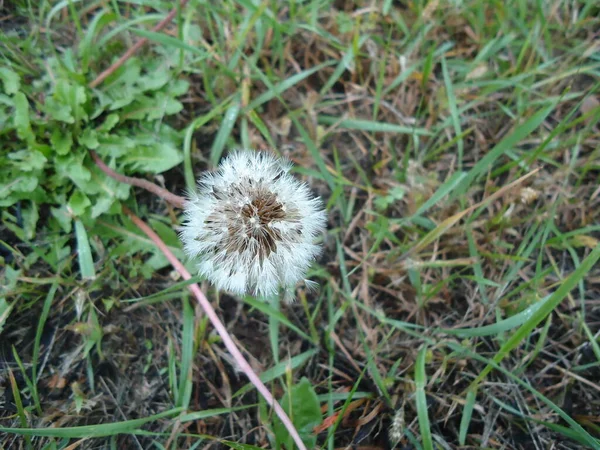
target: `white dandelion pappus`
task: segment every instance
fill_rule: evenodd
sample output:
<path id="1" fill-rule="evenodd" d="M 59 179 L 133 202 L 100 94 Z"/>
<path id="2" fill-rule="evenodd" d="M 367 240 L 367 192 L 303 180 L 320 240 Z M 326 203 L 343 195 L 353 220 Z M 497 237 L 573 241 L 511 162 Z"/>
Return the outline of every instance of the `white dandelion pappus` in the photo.
<path id="1" fill-rule="evenodd" d="M 320 252 L 320 247 L 314 243 L 315 238 L 325 230 L 326 216 L 320 199 L 312 196 L 308 186 L 295 179 L 289 172 L 292 166 L 289 161 L 280 159 L 268 153 L 249 150 L 238 150 L 228 156 L 215 172 L 207 172 L 199 178 L 197 191 L 190 193 L 185 206 L 185 221 L 180 233 L 186 253 L 191 257 L 199 259 L 198 271 L 219 289 L 242 295 L 247 293 L 262 297 L 276 294 L 280 286 L 290 291 L 299 281 L 303 280 L 311 263 Z"/>

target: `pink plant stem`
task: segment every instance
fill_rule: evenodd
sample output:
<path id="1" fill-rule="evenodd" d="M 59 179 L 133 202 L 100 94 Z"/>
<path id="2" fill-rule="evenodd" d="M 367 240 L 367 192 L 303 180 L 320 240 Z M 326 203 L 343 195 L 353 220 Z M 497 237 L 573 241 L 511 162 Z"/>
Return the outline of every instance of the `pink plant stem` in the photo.
<path id="1" fill-rule="evenodd" d="M 187 286 L 195 296 L 211 322 L 222 339 L 227 349 L 241 369 L 264 398 L 268 404 L 274 408 L 275 412 L 289 432 L 297 446 L 299 450 L 307 450 L 297 431 L 289 418 L 278 402 L 276 402 L 270 392 L 253 370 L 250 365 L 239 350 L 229 334 L 226 328 L 220 320 L 211 304 L 196 283 Z M 155 244 L 163 253 L 172 265 L 185 280 L 189 280 L 191 276 L 184 266 L 175 256 L 157 234 L 128 208 L 123 206 L 124 211 L 130 218 Z"/>
<path id="2" fill-rule="evenodd" d="M 105 164 L 95 151 L 90 150 L 90 155 L 98 167 L 105 173 L 112 178 L 120 182 L 131 185 L 143 188 L 172 204 L 174 207 L 183 208 L 185 202 L 184 198 L 176 195 L 145 179 L 130 177 L 117 173 Z"/>

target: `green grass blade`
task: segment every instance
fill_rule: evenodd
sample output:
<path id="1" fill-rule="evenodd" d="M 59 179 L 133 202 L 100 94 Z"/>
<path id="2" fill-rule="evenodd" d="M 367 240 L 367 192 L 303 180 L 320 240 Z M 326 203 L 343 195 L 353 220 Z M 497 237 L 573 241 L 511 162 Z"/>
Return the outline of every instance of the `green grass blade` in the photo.
<path id="1" fill-rule="evenodd" d="M 461 136 L 462 130 L 456 102 L 456 96 L 454 89 L 448 70 L 446 58 L 442 57 L 442 70 L 450 114 L 456 137 Z M 462 171 L 464 150 L 464 142 L 462 138 L 457 140 L 458 162 L 458 169 Z"/>
<path id="2" fill-rule="evenodd" d="M 475 389 L 469 389 L 467 393 L 465 401 L 465 405 L 463 409 L 463 414 L 461 418 L 460 426 L 459 431 L 459 445 L 464 446 L 466 442 L 466 438 L 468 430 L 471 420 L 476 398 L 477 390 Z"/>
<path id="3" fill-rule="evenodd" d="M 419 352 L 415 364 L 415 375 L 416 392 L 415 390 L 416 406 L 419 426 L 424 450 L 433 450 L 433 444 L 430 425 L 425 387 L 427 383 L 425 367 L 425 363 L 428 347 L 424 345 Z"/>
<path id="4" fill-rule="evenodd" d="M 496 362 L 474 352 L 455 342 L 446 341 L 445 345 L 460 355 L 468 356 L 468 357 L 485 363 L 490 367 L 500 372 L 505 376 L 526 390 L 532 393 L 535 397 L 548 406 L 561 418 L 570 425 L 571 429 L 575 432 L 592 448 L 600 450 L 600 441 L 592 436 L 583 428 L 578 423 L 556 404 L 535 389 L 528 383 L 513 373 Z M 468 390 L 472 389 L 471 385 Z"/>
<path id="5" fill-rule="evenodd" d="M 240 95 L 236 95 L 227 109 L 225 113 L 220 127 L 213 143 L 213 145 L 210 151 L 210 162 L 215 167 L 217 166 L 228 140 L 230 137 L 234 126 L 237 120 L 241 107 Z"/>
<path id="6" fill-rule="evenodd" d="M 434 330 L 436 332 L 460 336 L 461 337 L 477 337 L 497 335 L 501 333 L 522 325 L 537 311 L 550 301 L 551 296 L 548 296 L 534 304 L 523 311 L 515 315 L 491 325 L 482 326 L 477 328 L 450 329 L 438 328 Z"/>
<path id="7" fill-rule="evenodd" d="M 141 426 L 154 421 L 174 416 L 181 412 L 182 408 L 176 408 L 157 414 L 143 418 L 125 421 L 102 424 L 73 427 L 51 428 L 20 428 L 0 427 L 0 432 L 15 434 L 26 436 L 39 436 L 63 438 L 90 438 L 108 436 L 134 432 Z"/>
<path id="8" fill-rule="evenodd" d="M 231 99 L 232 98 L 228 98 L 217 106 L 212 108 L 209 112 L 195 119 L 186 129 L 184 135 L 183 151 L 184 155 L 183 161 L 184 163 L 184 172 L 186 187 L 190 192 L 196 189 L 196 176 L 194 175 L 191 151 L 194 132 L 207 123 L 224 113 L 225 110 Z"/>
<path id="9" fill-rule="evenodd" d="M 456 191 L 449 201 L 454 200 L 460 196 L 465 194 L 466 191 L 476 179 L 490 169 L 492 164 L 503 154 L 512 148 L 539 127 L 547 117 L 554 109 L 556 105 L 552 104 L 538 111 L 534 114 L 522 124 L 517 127 L 511 134 L 504 138 L 493 148 L 484 155 L 467 174 Z"/>
<path id="10" fill-rule="evenodd" d="M 281 312 L 275 309 L 271 306 L 263 301 L 257 299 L 249 296 L 244 296 L 244 302 L 248 304 L 267 315 L 267 316 L 276 318 L 279 322 L 283 324 L 290 329 L 296 332 L 303 339 L 307 340 L 310 342 L 312 342 L 308 334 L 307 334 L 295 325 Z"/>
<path id="11" fill-rule="evenodd" d="M 75 228 L 78 259 L 80 270 L 82 280 L 92 280 L 96 278 L 96 275 L 88 237 L 86 230 L 83 224 L 80 220 L 75 220 Z"/>
<path id="12" fill-rule="evenodd" d="M 175 37 L 170 36 L 163 33 L 150 31 L 142 29 L 131 28 L 131 31 L 140 36 L 155 42 L 167 48 L 171 47 L 177 49 L 189 52 L 196 56 L 201 57 L 199 58 L 204 59 L 209 55 L 206 51 L 200 48 L 192 46 Z"/>
<path id="13" fill-rule="evenodd" d="M 265 371 L 261 373 L 259 377 L 264 384 L 282 376 L 286 373 L 286 370 L 293 370 L 299 367 L 316 354 L 317 354 L 318 350 L 312 349 L 286 360 L 284 360 Z M 253 388 L 253 385 L 249 383 L 237 391 L 232 397 L 237 397 L 249 391 Z"/>
<path id="14" fill-rule="evenodd" d="M 189 301 L 189 295 L 185 294 L 182 298 L 183 306 L 183 325 L 182 336 L 181 359 L 181 364 L 178 388 L 179 389 L 177 399 L 176 406 L 188 409 L 190 402 L 193 382 L 192 377 L 195 335 L 194 330 L 194 311 Z"/>
<path id="15" fill-rule="evenodd" d="M 432 134 L 431 132 L 423 128 L 409 127 L 389 123 L 360 119 L 346 119 L 325 115 L 318 115 L 318 122 L 327 125 L 335 125 L 340 128 L 372 132 L 383 132 L 400 134 L 419 135 L 427 136 Z"/>
<path id="16" fill-rule="evenodd" d="M 310 76 L 324 68 L 333 64 L 333 62 L 326 62 L 298 73 L 276 84 L 272 84 L 265 76 L 261 76 L 261 80 L 267 84 L 268 90 L 261 94 L 249 103 L 243 110 L 244 113 L 254 110 L 263 104 L 279 96 L 284 92 Z M 260 72 L 258 68 L 254 66 L 255 72 Z"/>
<path id="17" fill-rule="evenodd" d="M 13 305 L 8 303 L 4 297 L 0 297 L 0 334 L 2 333 L 4 325 L 10 314 L 12 310 L 13 306 Z"/>
<path id="18" fill-rule="evenodd" d="M 522 340 L 526 338 L 539 323 L 559 305 L 562 301 L 579 282 L 582 278 L 586 276 L 600 257 L 600 244 L 581 262 L 581 265 L 567 277 L 561 285 L 547 300 L 542 306 L 535 310 L 522 326 L 507 340 L 494 357 L 493 360 L 496 364 L 503 360 Z M 470 388 L 477 386 L 487 375 L 493 369 L 492 365 L 488 364 L 471 384 Z"/>

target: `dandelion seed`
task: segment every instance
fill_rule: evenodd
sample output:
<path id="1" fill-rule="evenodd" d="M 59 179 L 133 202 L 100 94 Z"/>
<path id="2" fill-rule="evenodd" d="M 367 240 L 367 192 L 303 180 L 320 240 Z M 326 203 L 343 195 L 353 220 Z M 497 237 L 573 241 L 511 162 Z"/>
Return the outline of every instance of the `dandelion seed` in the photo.
<path id="1" fill-rule="evenodd" d="M 526 187 L 520 190 L 520 199 L 521 203 L 525 204 L 529 204 L 536 200 L 539 196 L 539 192 L 538 191 L 534 189 L 529 187 Z"/>
<path id="2" fill-rule="evenodd" d="M 207 173 L 200 178 L 197 191 L 190 193 L 185 206 L 185 222 L 180 233 L 186 254 L 199 260 L 198 271 L 219 289 L 242 295 L 247 293 L 263 297 L 276 294 L 280 287 L 290 290 L 300 281 L 304 279 L 311 263 L 320 252 L 320 247 L 314 243 L 315 238 L 325 230 L 326 216 L 320 199 L 312 196 L 307 185 L 298 181 L 290 174 L 291 164 L 267 153 L 241 150 L 229 155 L 215 172 Z"/>
<path id="3" fill-rule="evenodd" d="M 405 406 L 404 401 L 399 409 L 395 413 L 389 430 L 389 434 L 390 444 L 394 447 L 401 440 L 404 435 L 405 425 Z"/>

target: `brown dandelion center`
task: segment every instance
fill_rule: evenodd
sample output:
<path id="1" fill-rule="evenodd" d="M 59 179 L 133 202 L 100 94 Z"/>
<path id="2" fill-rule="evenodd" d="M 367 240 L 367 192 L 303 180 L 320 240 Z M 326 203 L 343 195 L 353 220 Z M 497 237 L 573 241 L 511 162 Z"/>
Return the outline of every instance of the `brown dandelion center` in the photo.
<path id="1" fill-rule="evenodd" d="M 220 247 L 225 249 L 228 253 L 242 253 L 249 249 L 255 253 L 261 263 L 274 252 L 276 252 L 278 243 L 285 241 L 295 242 L 301 235 L 298 211 L 293 207 L 285 208 L 283 204 L 278 200 L 277 195 L 264 188 L 254 186 L 247 202 L 241 205 L 233 201 L 226 201 L 227 197 L 242 197 L 244 191 L 248 191 L 247 187 L 235 185 L 229 188 L 231 192 L 215 191 L 215 197 L 223 202 L 219 212 L 211 214 L 205 221 L 206 226 L 216 230 L 226 228 L 228 232 L 222 238 Z M 294 235 L 282 236 L 282 231 L 276 227 L 272 227 L 272 223 L 284 221 L 295 224 Z"/>
<path id="2" fill-rule="evenodd" d="M 242 232 L 244 238 L 236 240 L 240 252 L 244 252 L 252 242 L 256 240 L 256 246 L 258 257 L 261 262 L 277 249 L 277 242 L 281 240 L 281 235 L 278 230 L 270 226 L 270 222 L 284 220 L 286 216 L 283 206 L 277 199 L 276 195 L 270 192 L 260 192 L 253 197 L 250 202 L 241 207 L 240 213 L 243 224 L 243 228 Z M 230 229 L 229 234 L 231 239 L 232 233 L 241 231 Z"/>

